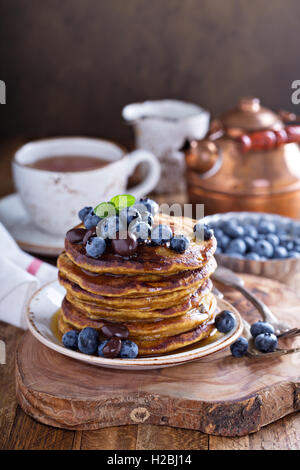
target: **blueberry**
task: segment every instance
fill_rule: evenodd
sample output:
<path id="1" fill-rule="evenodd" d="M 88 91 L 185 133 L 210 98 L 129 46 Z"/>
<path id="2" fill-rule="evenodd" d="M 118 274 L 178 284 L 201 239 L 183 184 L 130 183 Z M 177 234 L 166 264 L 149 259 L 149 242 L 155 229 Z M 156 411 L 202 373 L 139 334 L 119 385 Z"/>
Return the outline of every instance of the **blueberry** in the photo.
<path id="1" fill-rule="evenodd" d="M 273 257 L 274 249 L 270 242 L 269 242 L 265 240 L 259 240 L 255 245 L 253 248 L 253 252 L 254 251 L 259 255 L 262 257 L 269 258 Z"/>
<path id="2" fill-rule="evenodd" d="M 256 348 L 260 351 L 265 353 L 272 352 L 277 348 L 278 342 L 276 335 L 271 333 L 261 333 L 255 337 L 254 343 Z"/>
<path id="3" fill-rule="evenodd" d="M 288 253 L 287 249 L 283 246 L 278 246 L 274 248 L 273 258 L 276 259 L 282 259 L 287 257 Z"/>
<path id="4" fill-rule="evenodd" d="M 221 254 L 223 252 L 221 247 L 219 246 L 218 245 L 215 251 L 215 254 Z"/>
<path id="5" fill-rule="evenodd" d="M 228 247 L 227 248 L 226 252 L 233 252 L 241 254 L 244 254 L 246 251 L 247 246 L 246 245 L 245 241 L 241 238 L 238 238 L 234 239 L 230 242 Z"/>
<path id="6" fill-rule="evenodd" d="M 252 251 L 253 248 L 255 244 L 255 240 L 251 237 L 249 236 L 245 236 L 244 239 L 243 239 L 246 245 L 246 250 L 248 251 Z"/>
<path id="7" fill-rule="evenodd" d="M 258 231 L 260 234 L 264 234 L 275 233 L 276 231 L 276 226 L 273 222 L 269 221 L 262 220 L 259 224 L 258 227 Z"/>
<path id="8" fill-rule="evenodd" d="M 133 207 L 128 207 L 124 209 L 121 211 L 119 216 L 121 221 L 126 225 L 126 224 L 129 225 L 132 221 L 137 220 L 141 220 L 141 215 L 137 208 Z"/>
<path id="9" fill-rule="evenodd" d="M 86 327 L 79 333 L 78 340 L 78 348 L 82 353 L 91 355 L 95 353 L 97 349 L 99 340 L 99 336 L 97 330 L 94 330 L 96 329 L 90 327 Z"/>
<path id="10" fill-rule="evenodd" d="M 216 227 L 218 228 L 213 228 L 214 232 L 214 234 L 218 242 L 219 242 L 224 235 L 223 231 L 220 228 Z"/>
<path id="11" fill-rule="evenodd" d="M 138 242 L 140 243 L 146 240 L 151 234 L 151 227 L 146 222 L 142 221 L 133 221 L 130 225 L 128 231 L 129 229 L 129 232 L 134 234 Z"/>
<path id="12" fill-rule="evenodd" d="M 224 233 L 230 237 L 233 238 L 243 237 L 245 232 L 244 233 L 244 228 L 240 225 L 233 219 L 234 220 L 229 221 L 224 224 L 223 229 Z"/>
<path id="13" fill-rule="evenodd" d="M 128 340 L 123 340 L 122 343 L 121 350 L 119 356 L 122 358 L 128 358 L 132 359 L 137 357 L 138 353 L 138 348 L 137 344 L 132 341 Z"/>
<path id="14" fill-rule="evenodd" d="M 250 224 L 247 224 L 243 226 L 244 230 L 244 235 L 247 236 L 251 237 L 252 239 L 256 239 L 256 238 L 258 234 L 257 230 L 255 226 Z"/>
<path id="15" fill-rule="evenodd" d="M 250 331 L 252 336 L 255 337 L 260 334 L 265 333 L 273 333 L 274 335 L 274 329 L 272 325 L 266 322 L 262 321 L 258 321 L 251 325 Z"/>
<path id="16" fill-rule="evenodd" d="M 214 232 L 212 228 L 211 228 L 207 225 L 200 222 L 198 222 L 198 223 L 194 225 L 193 230 L 195 234 L 196 239 L 199 240 L 203 240 L 207 241 L 211 239 L 214 235 Z"/>
<path id="17" fill-rule="evenodd" d="M 84 219 L 84 224 L 87 229 L 90 229 L 96 226 L 98 226 L 97 225 L 101 219 L 96 215 L 92 213 L 88 213 Z"/>
<path id="18" fill-rule="evenodd" d="M 152 231 L 151 238 L 154 243 L 158 245 L 161 245 L 165 243 L 171 239 L 173 234 L 172 235 L 172 231 L 170 227 L 166 225 L 159 225 L 155 227 L 154 227 Z"/>
<path id="19" fill-rule="evenodd" d="M 182 253 L 186 251 L 189 245 L 189 241 L 187 237 L 183 235 L 175 235 L 175 236 L 171 238 L 170 244 L 170 248 L 174 251 L 178 253 Z"/>
<path id="20" fill-rule="evenodd" d="M 294 251 L 298 252 L 299 254 L 300 252 L 300 244 L 294 244 Z"/>
<path id="21" fill-rule="evenodd" d="M 97 236 L 101 237 L 105 239 L 107 238 L 110 239 L 115 239 L 116 237 L 117 232 L 125 230 L 127 230 L 127 223 L 122 219 L 114 215 L 111 215 L 101 220 L 97 226 L 96 230 L 97 234 Z"/>
<path id="22" fill-rule="evenodd" d="M 64 346 L 69 349 L 73 350 L 77 350 L 78 348 L 78 337 L 79 333 L 78 332 L 74 330 L 70 330 L 63 335 L 62 340 Z"/>
<path id="23" fill-rule="evenodd" d="M 227 248 L 229 244 L 231 239 L 226 235 L 224 234 L 221 239 L 218 239 L 218 246 L 220 246 L 223 250 L 227 250 L 225 249 Z"/>
<path id="24" fill-rule="evenodd" d="M 83 208 L 78 212 L 79 219 L 83 222 L 86 216 L 91 213 L 93 212 L 93 208 L 89 206 L 87 206 Z"/>
<path id="25" fill-rule="evenodd" d="M 291 258 L 298 258 L 300 257 L 300 253 L 296 251 L 292 250 L 288 252 L 288 256 L 286 257 Z"/>
<path id="26" fill-rule="evenodd" d="M 104 357 L 103 352 L 102 352 L 104 347 L 105 347 L 108 342 L 108 340 L 103 340 L 105 341 L 101 341 L 98 347 L 97 354 L 98 352 L 98 356 L 103 357 Z"/>
<path id="27" fill-rule="evenodd" d="M 280 238 L 280 245 L 286 248 L 288 251 L 293 249 L 294 245 L 293 241 L 291 240 L 290 236 L 286 235 Z"/>
<path id="28" fill-rule="evenodd" d="M 272 233 L 271 234 L 267 234 L 265 239 L 270 243 L 271 243 L 273 247 L 275 247 L 279 245 L 280 243 L 279 237 L 276 234 Z"/>
<path id="29" fill-rule="evenodd" d="M 230 349 L 233 356 L 238 358 L 242 357 L 247 353 L 248 347 L 248 341 L 246 338 L 242 337 L 239 337 L 230 347 Z"/>
<path id="30" fill-rule="evenodd" d="M 146 198 L 142 198 L 134 205 L 137 207 L 141 206 L 140 207 L 144 206 L 148 212 L 150 212 L 153 216 L 157 214 L 159 210 L 159 207 L 157 203 L 153 200 L 149 198 L 145 197 Z"/>
<path id="31" fill-rule="evenodd" d="M 261 259 L 259 255 L 257 253 L 253 252 L 250 252 L 246 254 L 245 257 L 246 259 L 253 260 L 257 260 L 257 261 Z"/>
<path id="32" fill-rule="evenodd" d="M 232 257 L 237 258 L 243 258 L 243 256 L 239 253 L 233 251 L 227 250 L 226 252 L 225 250 L 225 254 Z"/>
<path id="33" fill-rule="evenodd" d="M 106 243 L 104 239 L 100 237 L 93 237 L 88 240 L 88 241 L 86 245 L 86 251 L 87 255 L 93 258 L 96 258 L 100 256 L 105 252 L 106 248 Z"/>
<path id="34" fill-rule="evenodd" d="M 141 213 L 141 220 L 151 226 L 152 226 L 154 222 L 154 218 L 150 212 L 146 211 L 142 212 Z"/>
<path id="35" fill-rule="evenodd" d="M 231 311 L 227 310 L 224 310 L 216 316 L 215 321 L 215 326 L 218 331 L 223 333 L 227 333 L 231 331 L 236 325 L 236 319 L 234 315 Z"/>

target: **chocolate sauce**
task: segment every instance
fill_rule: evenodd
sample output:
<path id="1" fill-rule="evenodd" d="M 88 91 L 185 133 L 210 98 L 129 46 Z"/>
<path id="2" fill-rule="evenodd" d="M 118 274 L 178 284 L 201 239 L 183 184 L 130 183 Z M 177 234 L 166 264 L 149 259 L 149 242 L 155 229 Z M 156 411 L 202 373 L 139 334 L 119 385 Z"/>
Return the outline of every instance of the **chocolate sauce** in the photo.
<path id="1" fill-rule="evenodd" d="M 103 349 L 103 356 L 109 358 L 113 358 L 118 356 L 120 352 L 122 343 L 121 344 L 121 339 L 115 336 L 108 341 L 108 342 Z"/>
<path id="2" fill-rule="evenodd" d="M 67 232 L 66 235 L 67 240 L 75 244 L 82 243 L 83 240 L 86 234 L 87 230 L 82 228 L 75 228 L 77 229 L 72 229 Z"/>
<path id="3" fill-rule="evenodd" d="M 106 337 L 108 338 L 117 337 L 123 340 L 127 339 L 129 335 L 129 331 L 128 329 L 125 325 L 118 323 L 108 323 L 107 321 L 101 329 L 102 334 Z"/>
<path id="4" fill-rule="evenodd" d="M 83 239 L 83 244 L 86 244 L 91 237 L 96 236 L 96 227 L 92 227 L 94 228 L 87 230 L 87 231 Z"/>
<path id="5" fill-rule="evenodd" d="M 135 236 L 129 232 L 120 232 L 117 234 L 118 238 L 112 240 L 112 247 L 114 252 L 119 255 L 124 257 L 128 257 L 132 255 L 136 252 L 138 247 L 138 243 Z"/>
<path id="6" fill-rule="evenodd" d="M 47 171 L 60 172 L 72 172 L 85 171 L 97 169 L 101 168 L 109 164 L 109 162 L 97 157 L 92 156 L 76 155 L 60 155 L 56 156 L 50 156 L 43 158 L 38 159 L 32 163 L 25 165 L 34 168 Z"/>

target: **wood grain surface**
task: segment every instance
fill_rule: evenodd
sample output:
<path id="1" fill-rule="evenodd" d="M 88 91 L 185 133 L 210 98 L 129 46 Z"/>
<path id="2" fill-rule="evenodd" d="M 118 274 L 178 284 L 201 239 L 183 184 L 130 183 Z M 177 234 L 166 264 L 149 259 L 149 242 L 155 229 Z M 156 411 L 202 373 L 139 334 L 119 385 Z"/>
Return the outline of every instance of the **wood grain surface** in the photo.
<path id="1" fill-rule="evenodd" d="M 42 423 L 66 429 L 83 430 L 93 430 L 105 427 L 132 424 L 150 424 L 192 429 L 215 435 L 228 436 L 241 436 L 257 431 L 262 427 L 300 408 L 299 393 L 300 382 L 299 371 L 300 355 L 291 355 L 278 358 L 254 360 L 250 358 L 236 359 L 231 356 L 229 349 L 195 362 L 176 367 L 146 371 L 121 371 L 94 367 L 61 355 L 42 345 L 28 332 L 22 339 L 17 350 L 16 367 L 17 398 L 24 411 Z M 289 288 L 275 281 L 248 275 L 243 275 L 248 288 L 267 303 L 275 313 L 283 318 L 292 326 L 297 326 L 300 316 L 300 304 L 298 296 Z M 258 318 L 254 309 L 238 292 L 228 291 L 227 296 L 231 301 L 250 322 Z M 292 343 L 300 345 L 300 338 L 295 338 Z"/>

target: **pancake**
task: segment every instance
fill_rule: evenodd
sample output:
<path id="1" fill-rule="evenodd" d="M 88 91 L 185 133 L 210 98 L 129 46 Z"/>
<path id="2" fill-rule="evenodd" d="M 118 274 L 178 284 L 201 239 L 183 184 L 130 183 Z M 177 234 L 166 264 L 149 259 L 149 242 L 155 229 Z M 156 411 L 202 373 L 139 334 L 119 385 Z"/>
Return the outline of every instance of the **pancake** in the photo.
<path id="1" fill-rule="evenodd" d="M 216 300 L 212 294 L 208 294 L 204 299 L 200 307 L 192 309 L 185 314 L 174 318 L 169 318 L 158 321 L 128 321 L 122 322 L 129 329 L 129 338 L 135 341 L 140 338 L 149 340 L 156 339 L 168 336 L 173 336 L 193 329 L 205 322 L 211 320 L 216 307 Z M 99 331 L 106 322 L 100 319 L 94 320 L 86 317 L 85 312 L 81 311 L 80 307 L 74 306 L 65 298 L 63 301 L 60 314 L 63 322 L 68 324 L 69 329 L 73 329 L 80 330 L 86 327 L 93 327 Z"/>
<path id="2" fill-rule="evenodd" d="M 215 271 L 216 267 L 216 261 L 212 256 L 200 269 L 181 272 L 175 274 L 171 276 L 161 276 L 161 279 L 156 281 L 143 281 L 132 276 L 112 276 L 108 274 L 100 274 L 96 276 L 88 276 L 81 268 L 74 264 L 66 254 L 62 253 L 58 259 L 57 265 L 61 274 L 85 290 L 97 294 L 110 297 L 128 296 L 132 295 L 135 297 L 139 295 L 155 296 L 170 292 L 174 293 L 178 290 L 189 290 L 194 289 Z"/>
<path id="3" fill-rule="evenodd" d="M 164 310 L 166 315 L 168 310 L 173 308 L 180 309 L 181 313 L 184 313 L 195 306 L 199 305 L 200 299 L 212 290 L 212 282 L 209 278 L 204 280 L 202 284 L 190 293 L 179 291 L 177 293 L 177 297 L 175 300 L 171 300 L 171 296 L 167 294 L 155 297 L 107 297 L 89 292 L 59 274 L 59 282 L 67 291 L 68 297 L 73 298 L 73 303 L 82 301 L 105 307 L 124 310 L 131 309 L 139 310 L 145 313 L 145 318 L 153 311 L 160 309 L 160 310 Z"/>
<path id="4" fill-rule="evenodd" d="M 144 356 L 151 356 L 164 354 L 188 346 L 206 338 L 211 334 L 215 327 L 213 321 L 207 321 L 209 322 L 204 322 L 199 326 L 189 331 L 172 336 L 159 338 L 152 340 L 136 339 L 135 341 L 139 348 L 139 357 Z M 58 327 L 61 335 L 70 330 L 70 326 L 64 322 L 62 315 L 60 315 L 58 319 Z"/>
<path id="5" fill-rule="evenodd" d="M 65 250 L 70 259 L 78 266 L 92 272 L 116 274 L 125 274 L 127 275 L 140 273 L 144 274 L 165 274 L 169 275 L 183 271 L 189 270 L 193 271 L 201 268 L 214 253 L 216 248 L 216 240 L 214 236 L 210 240 L 195 242 L 193 234 L 193 227 L 196 221 L 189 218 L 173 217 L 163 214 L 158 214 L 155 218 L 155 223 L 169 225 L 173 230 L 174 234 L 185 234 L 190 240 L 190 244 L 187 250 L 181 254 L 176 253 L 165 246 L 155 246 L 143 244 L 139 245 L 137 252 L 131 258 L 124 258 L 109 251 L 97 259 L 90 258 L 86 255 L 84 246 L 80 244 L 74 244 L 65 239 Z"/>

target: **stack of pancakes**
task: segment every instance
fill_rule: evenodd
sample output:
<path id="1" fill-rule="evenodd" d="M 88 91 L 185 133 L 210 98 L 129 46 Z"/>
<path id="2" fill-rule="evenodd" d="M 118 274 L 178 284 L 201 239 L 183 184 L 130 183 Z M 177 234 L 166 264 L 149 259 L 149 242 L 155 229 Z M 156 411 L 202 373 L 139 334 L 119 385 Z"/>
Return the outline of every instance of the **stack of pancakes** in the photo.
<path id="1" fill-rule="evenodd" d="M 193 231 L 194 222 L 192 219 L 171 217 L 160 213 L 155 219 L 155 223 L 169 225 L 175 234 L 185 234 L 190 240 L 190 245 L 183 254 L 176 253 L 166 246 L 154 246 L 150 244 L 140 244 L 137 251 L 132 257 L 125 258 L 115 254 L 109 249 L 100 257 L 96 259 L 86 256 L 84 244 L 75 244 L 65 239 L 65 251 L 58 258 L 59 280 L 66 290 L 66 295 L 63 301 L 58 320 L 59 331 L 63 334 L 72 329 L 80 330 L 88 326 L 100 330 L 104 324 L 113 322 L 126 325 L 129 331 L 129 339 L 138 344 L 140 356 L 158 355 L 185 347 L 209 336 L 214 328 L 214 317 L 216 310 L 216 300 L 211 291 L 212 285 L 210 277 L 216 268 L 216 263 L 213 255 L 216 248 L 216 241 L 214 237 L 207 241 L 195 241 Z"/>

